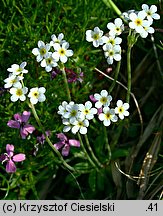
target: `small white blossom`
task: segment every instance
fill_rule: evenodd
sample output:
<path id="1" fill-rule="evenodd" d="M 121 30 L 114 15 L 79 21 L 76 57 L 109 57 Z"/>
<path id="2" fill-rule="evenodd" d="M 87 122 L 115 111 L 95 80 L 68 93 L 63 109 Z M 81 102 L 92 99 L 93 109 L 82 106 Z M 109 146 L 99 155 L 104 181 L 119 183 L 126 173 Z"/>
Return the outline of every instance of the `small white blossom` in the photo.
<path id="1" fill-rule="evenodd" d="M 93 46 L 96 47 L 100 46 L 98 45 L 103 45 L 104 42 L 103 41 L 104 37 L 103 39 L 103 31 L 98 28 L 100 27 L 95 27 L 93 31 L 91 30 L 87 30 L 86 33 L 86 40 L 89 42 L 93 42 Z"/>
<path id="2" fill-rule="evenodd" d="M 44 45 L 46 44 L 42 41 L 38 41 L 38 48 L 34 48 L 32 51 L 32 52 L 36 57 L 37 55 L 36 59 L 38 63 L 39 62 L 42 61 L 43 58 L 46 58 L 47 54 L 50 49 L 50 44 L 49 44 Z"/>
<path id="3" fill-rule="evenodd" d="M 23 68 L 28 64 L 26 62 L 22 62 L 20 65 L 20 66 L 17 64 L 15 64 L 11 65 L 11 68 L 9 68 L 6 70 L 12 73 L 12 74 L 17 76 L 17 75 L 25 73 L 29 73 L 27 72 L 29 71 Z"/>
<path id="4" fill-rule="evenodd" d="M 51 37 L 52 41 L 50 42 L 50 46 L 54 46 L 55 43 L 62 44 L 67 41 L 63 40 L 64 36 L 63 32 L 62 34 L 61 32 L 58 36 L 58 38 L 54 33 Z"/>
<path id="5" fill-rule="evenodd" d="M 57 66 L 58 65 L 54 58 L 52 56 L 52 52 L 48 52 L 50 53 L 47 53 L 46 58 L 41 61 L 41 67 L 45 67 L 45 69 L 48 73 L 49 72 L 53 69 L 52 68 Z"/>
<path id="6" fill-rule="evenodd" d="M 109 31 L 109 35 L 116 35 L 116 36 L 121 34 L 124 29 L 124 25 L 121 19 L 120 18 L 116 18 L 114 21 L 114 23 L 110 22 L 107 24 L 107 28 L 111 31 Z"/>
<path id="7" fill-rule="evenodd" d="M 138 14 L 134 13 L 131 13 L 129 16 L 129 17 L 131 21 L 130 23 L 129 21 L 129 27 L 132 29 L 136 29 L 134 30 L 138 33 L 142 33 L 144 31 L 144 27 L 149 26 L 151 23 L 149 21 L 145 20 L 146 16 L 146 13 L 144 11 L 140 11 Z"/>
<path id="8" fill-rule="evenodd" d="M 46 98 L 44 94 L 46 90 L 44 87 L 39 87 L 41 88 L 36 87 L 31 89 L 30 90 L 30 91 L 28 95 L 29 99 L 30 97 L 30 102 L 33 104 L 37 104 L 37 102 L 43 102 L 47 99 Z"/>
<path id="9" fill-rule="evenodd" d="M 111 124 L 111 120 L 113 122 L 117 122 L 118 118 L 115 114 L 115 113 L 114 109 L 110 109 L 109 107 L 104 107 L 103 109 L 103 113 L 100 113 L 99 116 L 100 121 L 103 121 L 103 123 L 105 126 L 109 126 Z"/>
<path id="10" fill-rule="evenodd" d="M 56 62 L 60 60 L 62 63 L 66 63 L 68 59 L 69 56 L 70 58 L 73 54 L 73 51 L 68 49 L 69 48 L 69 44 L 68 42 L 64 42 L 63 44 L 56 43 L 53 45 L 55 52 L 53 52 L 52 56 L 55 60 Z"/>
<path id="11" fill-rule="evenodd" d="M 59 115 L 63 115 L 67 112 L 66 107 L 68 104 L 66 101 L 63 101 L 61 105 L 59 105 L 58 109 L 60 110 L 57 112 Z"/>
<path id="12" fill-rule="evenodd" d="M 143 4 L 142 7 L 143 11 L 145 11 L 147 19 L 151 21 L 152 23 L 154 18 L 155 19 L 157 20 L 160 19 L 160 15 L 156 13 L 157 11 L 157 6 L 153 5 L 150 6 L 150 8 L 147 4 Z"/>
<path id="13" fill-rule="evenodd" d="M 88 101 L 84 104 L 86 105 L 80 104 L 79 105 L 79 111 L 81 112 L 80 117 L 83 116 L 81 117 L 85 118 L 89 120 L 93 119 L 95 114 L 97 113 L 97 109 L 96 108 L 92 108 L 92 103 L 89 101 Z"/>
<path id="14" fill-rule="evenodd" d="M 73 125 L 71 124 L 69 119 L 67 119 L 63 118 L 62 121 L 63 124 L 65 125 L 63 129 L 63 132 L 67 132 L 70 131 Z"/>
<path id="15" fill-rule="evenodd" d="M 73 134 L 76 134 L 79 130 L 79 133 L 84 134 L 88 133 L 87 132 L 87 128 L 89 125 L 89 121 L 86 119 L 81 118 L 77 118 L 73 123 L 74 126 L 73 126 L 71 130 Z"/>
<path id="16" fill-rule="evenodd" d="M 78 104 L 75 104 L 72 100 L 70 103 L 66 105 L 66 112 L 62 114 L 63 118 L 64 118 L 68 119 L 72 122 L 76 120 L 76 118 L 78 118 L 80 114 L 78 108 L 79 110 L 79 108 Z"/>
<path id="17" fill-rule="evenodd" d="M 128 103 L 124 103 L 120 100 L 118 100 L 117 103 L 117 107 L 115 109 L 115 113 L 118 114 L 120 119 L 124 119 L 124 116 L 129 116 L 129 112 L 127 111 L 129 108 L 129 104 Z"/>
<path id="18" fill-rule="evenodd" d="M 25 101 L 26 100 L 26 96 L 24 95 L 28 92 L 28 88 L 26 87 L 22 87 L 21 83 L 20 83 L 16 86 L 18 87 L 13 87 L 10 89 L 10 93 L 12 94 L 11 98 L 10 98 L 12 102 L 16 102 L 19 98 L 20 101 Z"/>
<path id="19" fill-rule="evenodd" d="M 122 40 L 120 37 L 117 37 L 114 35 L 110 36 L 104 36 L 104 42 L 105 44 L 109 44 L 109 43 L 113 46 L 121 44 Z"/>
<path id="20" fill-rule="evenodd" d="M 141 32 L 140 35 L 142 38 L 146 38 L 148 35 L 148 33 L 153 34 L 154 32 L 154 28 L 150 26 L 150 22 L 149 25 L 149 26 L 144 27 L 144 31 Z"/>
<path id="21" fill-rule="evenodd" d="M 112 46 L 114 45 L 109 44 L 105 44 L 103 47 L 105 58 L 107 58 L 108 65 L 109 64 L 113 64 L 113 60 L 120 61 L 121 59 L 121 47 L 118 45 Z"/>
<path id="22" fill-rule="evenodd" d="M 95 107 L 99 109 L 100 108 L 103 106 L 105 107 L 109 106 L 112 99 L 112 96 L 107 94 L 109 93 L 105 90 L 103 90 L 99 93 L 101 94 L 96 93 L 94 94 L 94 98 L 98 101 L 95 103 Z"/>
<path id="23" fill-rule="evenodd" d="M 122 15 L 125 20 L 128 21 L 130 20 L 129 16 L 131 13 L 135 13 L 135 10 L 128 10 L 127 12 L 123 12 Z"/>
<path id="24" fill-rule="evenodd" d="M 21 83 L 19 81 L 20 79 L 15 75 L 10 74 L 8 75 L 10 76 L 3 81 L 7 84 L 4 85 L 4 88 L 9 88 L 13 86 L 14 87 L 16 87 L 20 85 Z"/>

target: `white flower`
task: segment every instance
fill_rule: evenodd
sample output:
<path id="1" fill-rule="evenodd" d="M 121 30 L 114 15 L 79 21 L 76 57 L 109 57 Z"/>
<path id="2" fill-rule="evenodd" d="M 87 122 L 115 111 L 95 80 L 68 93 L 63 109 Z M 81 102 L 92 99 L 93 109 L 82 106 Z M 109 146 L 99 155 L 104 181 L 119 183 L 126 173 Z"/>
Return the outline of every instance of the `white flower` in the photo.
<path id="1" fill-rule="evenodd" d="M 76 134 L 78 131 L 82 134 L 86 134 L 87 132 L 87 128 L 89 125 L 89 121 L 86 119 L 79 118 L 77 119 L 73 122 L 73 126 L 74 125 L 71 130 L 73 134 Z"/>
<path id="2" fill-rule="evenodd" d="M 26 62 L 22 62 L 20 65 L 20 66 L 17 64 L 15 64 L 11 65 L 11 68 L 9 68 L 6 70 L 10 72 L 14 75 L 17 75 L 25 73 L 29 73 L 27 72 L 29 71 L 23 68 L 28 64 Z"/>
<path id="3" fill-rule="evenodd" d="M 54 47 L 55 51 L 56 52 L 53 52 L 52 56 L 56 61 L 60 61 L 59 60 L 63 63 L 66 63 L 68 59 L 68 57 L 72 56 L 73 55 L 73 51 L 72 50 L 68 50 L 69 46 L 69 43 L 67 42 L 65 42 L 62 44 L 55 43 L 53 47 Z"/>
<path id="4" fill-rule="evenodd" d="M 93 31 L 91 30 L 87 30 L 86 33 L 86 40 L 89 42 L 93 42 L 93 46 L 96 47 L 100 46 L 98 45 L 103 45 L 104 41 L 103 43 L 103 36 L 102 38 L 103 34 L 103 31 L 101 30 L 97 27 L 95 27 Z"/>
<path id="5" fill-rule="evenodd" d="M 127 12 L 123 12 L 122 14 L 123 18 L 127 21 L 129 21 L 130 17 L 129 19 L 129 14 L 130 14 L 136 11 L 134 10 L 128 10 Z"/>
<path id="6" fill-rule="evenodd" d="M 149 6 L 147 4 L 143 4 L 142 7 L 143 11 L 145 11 L 147 19 L 151 21 L 152 23 L 154 18 L 155 19 L 157 20 L 160 19 L 160 15 L 156 13 L 157 11 L 157 7 L 155 5 L 151 5 L 149 9 Z"/>
<path id="7" fill-rule="evenodd" d="M 52 46 L 56 43 L 62 44 L 67 41 L 63 40 L 64 36 L 63 32 L 62 34 L 61 32 L 58 36 L 58 38 L 54 33 L 51 37 L 52 41 L 50 42 L 50 46 Z"/>
<path id="8" fill-rule="evenodd" d="M 41 88 L 36 87 L 31 89 L 30 90 L 30 91 L 28 95 L 29 99 L 30 97 L 30 102 L 33 104 L 37 104 L 37 102 L 43 102 L 47 99 L 46 98 L 44 94 L 46 90 L 44 87 L 39 87 Z"/>
<path id="9" fill-rule="evenodd" d="M 50 51 L 48 54 L 47 52 L 46 58 L 41 61 L 41 67 L 45 67 L 45 69 L 48 73 L 49 72 L 53 69 L 52 68 L 57 66 L 58 65 L 54 58 L 53 59 L 52 54 Z"/>
<path id="10" fill-rule="evenodd" d="M 58 108 L 60 110 L 57 112 L 59 115 L 63 115 L 67 112 L 66 107 L 68 104 L 66 101 L 63 101 L 61 106 L 60 104 Z"/>
<path id="11" fill-rule="evenodd" d="M 76 120 L 76 118 L 78 118 L 80 114 L 78 108 L 79 110 L 79 108 L 78 104 L 75 104 L 72 100 L 70 103 L 66 105 L 66 112 L 62 114 L 63 118 L 64 118 L 68 119 L 72 122 Z"/>
<path id="12" fill-rule="evenodd" d="M 80 117 L 83 117 L 85 120 L 85 118 L 89 120 L 93 119 L 95 114 L 97 113 L 97 109 L 96 108 L 92 108 L 92 103 L 89 101 L 88 101 L 84 104 L 86 105 L 80 104 L 79 105 L 79 111 L 81 112 Z"/>
<path id="13" fill-rule="evenodd" d="M 106 126 L 109 126 L 111 123 L 112 122 L 110 121 L 115 122 L 119 119 L 118 118 L 115 114 L 115 113 L 114 109 L 110 109 L 109 107 L 104 107 L 103 109 L 103 113 L 100 113 L 99 115 L 99 119 L 104 122 L 102 123 Z"/>
<path id="14" fill-rule="evenodd" d="M 4 85 L 4 88 L 9 88 L 13 86 L 14 87 L 16 87 L 20 85 L 22 83 L 19 82 L 19 78 L 15 75 L 10 74 L 8 75 L 10 76 L 3 81 L 7 84 Z"/>
<path id="15" fill-rule="evenodd" d="M 118 45 L 113 46 L 110 44 L 105 44 L 103 47 L 105 58 L 107 58 L 108 65 L 109 64 L 113 64 L 113 60 L 120 61 L 121 59 L 121 47 Z"/>
<path id="16" fill-rule="evenodd" d="M 154 28 L 150 26 L 150 24 L 149 22 L 149 26 L 143 27 L 144 29 L 145 30 L 141 32 L 140 35 L 142 38 L 146 38 L 148 35 L 148 33 L 153 34 L 154 32 Z"/>
<path id="17" fill-rule="evenodd" d="M 117 107 L 115 109 L 115 113 L 118 114 L 120 119 L 124 119 L 124 116 L 129 116 L 129 112 L 127 111 L 129 108 L 129 104 L 128 103 L 124 103 L 120 100 L 118 100 L 117 103 Z"/>
<path id="18" fill-rule="evenodd" d="M 109 31 L 109 35 L 120 35 L 124 29 L 124 25 L 121 19 L 120 18 L 116 18 L 114 21 L 114 23 L 111 22 L 107 24 L 107 28 L 111 31 Z"/>
<path id="19" fill-rule="evenodd" d="M 16 86 L 18 87 L 13 87 L 10 89 L 10 93 L 12 94 L 11 98 L 10 98 L 12 102 L 14 102 L 18 100 L 19 98 L 21 102 L 22 101 L 25 101 L 26 97 L 25 95 L 28 91 L 28 88 L 26 87 L 22 87 L 22 86 L 20 83 Z"/>
<path id="20" fill-rule="evenodd" d="M 38 48 L 34 48 L 32 51 L 32 52 L 36 57 L 37 55 L 36 59 L 38 63 L 39 62 L 42 61 L 43 58 L 46 58 L 47 54 L 50 49 L 50 44 L 49 44 L 44 45 L 46 44 L 42 41 L 38 41 Z"/>
<path id="21" fill-rule="evenodd" d="M 122 40 L 120 37 L 115 37 L 117 36 L 113 35 L 111 36 L 107 37 L 109 36 L 104 36 L 104 43 L 109 44 L 109 43 L 114 46 L 117 45 L 121 44 Z"/>
<path id="22" fill-rule="evenodd" d="M 112 96 L 107 94 L 109 93 L 105 90 L 103 90 L 99 93 L 101 94 L 94 94 L 94 98 L 98 101 L 95 103 L 95 107 L 97 108 L 101 108 L 102 106 L 106 107 L 109 106 L 112 99 Z"/>
<path id="23" fill-rule="evenodd" d="M 65 125 L 63 129 L 63 132 L 67 132 L 70 131 L 73 125 L 71 124 L 69 119 L 67 119 L 63 118 L 62 121 L 63 124 Z"/>
<path id="24" fill-rule="evenodd" d="M 136 29 L 134 30 L 138 33 L 142 33 L 144 31 L 144 27 L 149 26 L 149 24 L 151 24 L 149 21 L 145 20 L 144 20 L 146 16 L 146 13 L 144 11 L 140 11 L 138 14 L 132 13 L 129 15 L 129 17 L 131 21 L 130 23 L 129 21 L 129 27 L 132 29 Z"/>

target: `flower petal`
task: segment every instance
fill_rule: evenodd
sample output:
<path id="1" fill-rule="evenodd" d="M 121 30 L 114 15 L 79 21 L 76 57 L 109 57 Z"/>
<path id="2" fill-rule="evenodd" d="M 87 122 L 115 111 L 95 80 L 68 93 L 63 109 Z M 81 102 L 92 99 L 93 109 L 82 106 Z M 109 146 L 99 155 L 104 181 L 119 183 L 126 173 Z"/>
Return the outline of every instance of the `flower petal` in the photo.
<path id="1" fill-rule="evenodd" d="M 13 161 L 16 162 L 20 162 L 25 160 L 26 158 L 25 154 L 19 153 L 21 154 L 17 154 L 13 156 Z"/>
<path id="2" fill-rule="evenodd" d="M 20 126 L 20 123 L 16 121 L 12 120 L 9 120 L 7 124 L 7 126 L 11 127 L 12 128 L 18 128 L 19 130 Z"/>
<path id="3" fill-rule="evenodd" d="M 73 139 L 69 139 L 69 145 L 77 147 L 80 147 L 80 142 L 77 140 Z"/>
<path id="4" fill-rule="evenodd" d="M 8 173 L 12 173 L 16 172 L 16 167 L 13 161 L 11 160 L 10 159 L 7 163 L 6 168 L 6 172 Z"/>

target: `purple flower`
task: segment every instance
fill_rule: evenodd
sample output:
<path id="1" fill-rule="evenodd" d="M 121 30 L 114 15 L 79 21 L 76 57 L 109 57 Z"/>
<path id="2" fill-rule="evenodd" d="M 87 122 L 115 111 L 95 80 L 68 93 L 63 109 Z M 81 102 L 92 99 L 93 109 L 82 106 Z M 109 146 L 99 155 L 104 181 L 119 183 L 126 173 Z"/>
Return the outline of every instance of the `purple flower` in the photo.
<path id="1" fill-rule="evenodd" d="M 41 144 L 44 144 L 45 140 L 45 135 L 43 134 L 39 135 L 41 136 L 37 136 L 37 142 Z M 49 137 L 51 134 L 51 132 L 49 130 L 44 133 Z"/>
<path id="2" fill-rule="evenodd" d="M 24 111 L 22 115 L 21 115 L 18 113 L 14 115 L 14 119 L 16 120 L 9 120 L 7 124 L 8 126 L 12 128 L 16 128 L 20 129 L 20 134 L 23 140 L 24 139 L 29 135 L 27 134 L 32 134 L 35 129 L 32 125 L 28 124 L 27 123 L 30 116 L 30 112 Z"/>
<path id="3" fill-rule="evenodd" d="M 54 70 L 51 72 L 51 78 L 53 81 L 54 77 L 55 79 L 57 75 L 61 73 L 60 69 L 56 67 L 52 69 Z"/>
<path id="4" fill-rule="evenodd" d="M 65 67 L 65 71 L 66 73 L 68 78 L 68 82 L 70 83 L 78 81 L 81 83 L 82 83 L 83 79 L 83 72 L 81 72 L 78 74 L 73 71 L 73 70 L 66 68 Z"/>
<path id="5" fill-rule="evenodd" d="M 59 133 L 58 135 L 57 133 L 57 138 L 61 139 L 60 140 L 58 143 L 54 144 L 54 147 L 58 150 L 62 148 L 62 155 L 64 156 L 68 156 L 70 149 L 71 146 L 78 147 L 80 147 L 80 142 L 78 140 L 72 139 L 68 139 L 63 133 Z"/>
<path id="6" fill-rule="evenodd" d="M 12 145 L 8 144 L 7 143 L 6 148 L 7 153 L 2 154 L 0 157 L 0 161 L 3 163 L 7 161 L 6 168 L 6 172 L 8 173 L 12 173 L 16 172 L 16 167 L 14 162 L 20 162 L 25 160 L 25 154 L 22 154 L 22 153 L 14 155 L 14 146 L 11 144 Z"/>

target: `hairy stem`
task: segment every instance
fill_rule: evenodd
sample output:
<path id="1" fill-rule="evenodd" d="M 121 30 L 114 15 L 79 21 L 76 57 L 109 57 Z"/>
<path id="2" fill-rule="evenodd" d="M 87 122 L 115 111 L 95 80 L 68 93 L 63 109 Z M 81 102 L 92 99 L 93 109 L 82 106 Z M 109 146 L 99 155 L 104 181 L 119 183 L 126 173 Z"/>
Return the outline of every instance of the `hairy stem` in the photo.
<path id="1" fill-rule="evenodd" d="M 89 140 L 87 134 L 83 135 L 85 136 L 85 139 L 88 150 L 89 150 L 92 157 L 97 164 L 100 168 L 103 167 L 102 165 L 97 158 L 94 153 L 90 145 Z"/>
<path id="2" fill-rule="evenodd" d="M 62 71 L 63 76 L 66 89 L 68 98 L 69 103 L 71 101 L 71 97 L 68 83 L 66 74 L 65 69 L 63 66 Z"/>
<path id="3" fill-rule="evenodd" d="M 98 171 L 98 169 L 96 165 L 92 160 L 86 150 L 83 143 L 82 139 L 80 135 L 80 133 L 78 133 L 78 137 L 82 148 L 84 153 L 85 153 L 85 155 L 92 166 Z"/>
<path id="4" fill-rule="evenodd" d="M 71 171 L 75 171 L 76 170 L 65 162 L 65 161 L 58 150 L 54 147 L 51 141 L 47 135 L 46 136 L 45 130 L 42 124 L 41 123 L 41 122 L 38 116 L 34 106 L 33 104 L 29 104 L 29 108 L 30 107 L 35 118 L 41 130 L 44 135 L 46 140 L 49 145 L 57 155 L 59 159 L 65 168 L 71 170 Z"/>
<path id="5" fill-rule="evenodd" d="M 120 60 L 117 64 L 116 71 L 115 72 L 115 76 L 113 81 L 112 84 L 109 89 L 109 93 L 111 93 L 114 88 L 115 87 L 118 76 L 120 70 L 121 62 Z"/>

